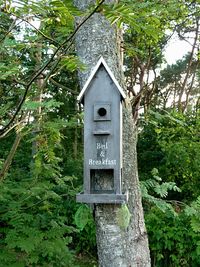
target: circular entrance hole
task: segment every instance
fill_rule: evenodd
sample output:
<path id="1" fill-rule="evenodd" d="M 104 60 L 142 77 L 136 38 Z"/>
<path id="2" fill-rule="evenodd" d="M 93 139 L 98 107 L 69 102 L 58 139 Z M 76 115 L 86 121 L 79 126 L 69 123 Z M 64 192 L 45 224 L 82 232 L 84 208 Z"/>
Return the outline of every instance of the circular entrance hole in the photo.
<path id="1" fill-rule="evenodd" d="M 98 112 L 99 116 L 105 116 L 107 112 L 105 108 L 101 107 L 103 108 L 99 108 Z"/>

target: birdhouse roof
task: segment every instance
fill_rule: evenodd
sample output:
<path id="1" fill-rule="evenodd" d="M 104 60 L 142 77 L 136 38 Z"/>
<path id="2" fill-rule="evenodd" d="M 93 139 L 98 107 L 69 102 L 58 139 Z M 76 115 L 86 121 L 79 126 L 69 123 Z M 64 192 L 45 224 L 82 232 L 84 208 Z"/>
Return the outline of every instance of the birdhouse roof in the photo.
<path id="1" fill-rule="evenodd" d="M 78 100 L 78 101 L 82 102 L 83 100 L 83 98 L 86 92 L 89 87 L 90 84 L 94 77 L 101 65 L 103 65 L 113 82 L 116 86 L 123 99 L 127 98 L 123 90 L 115 78 L 112 72 L 105 61 L 103 57 L 101 57 L 98 61 L 96 65 L 92 71 L 89 77 L 81 91 L 77 98 Z"/>

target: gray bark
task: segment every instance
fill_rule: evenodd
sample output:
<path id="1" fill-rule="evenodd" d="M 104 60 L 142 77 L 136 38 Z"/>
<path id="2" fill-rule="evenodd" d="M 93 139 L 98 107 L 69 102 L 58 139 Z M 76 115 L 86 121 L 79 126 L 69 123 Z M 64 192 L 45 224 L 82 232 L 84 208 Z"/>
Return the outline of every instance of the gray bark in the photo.
<path id="1" fill-rule="evenodd" d="M 85 71 L 79 73 L 80 77 L 80 84 L 82 88 L 90 74 L 91 70 L 96 64 L 101 55 L 103 56 L 112 71 L 115 75 L 115 77 L 118 81 L 122 80 L 121 77 L 121 64 L 120 55 L 118 52 L 120 44 L 120 38 L 118 38 L 119 35 L 116 28 L 112 27 L 108 21 L 99 13 L 95 13 L 81 28 L 76 35 L 76 49 L 78 55 L 82 61 L 87 67 Z M 83 0 L 85 1 L 78 0 L 74 0 L 76 6 L 81 9 L 85 9 L 89 4 L 95 3 L 95 0 Z M 76 21 L 78 25 L 82 19 L 78 17 Z M 104 1 L 107 2 L 112 2 L 110 1 Z"/>
<path id="2" fill-rule="evenodd" d="M 122 177 L 123 183 L 123 191 L 128 191 L 129 195 L 128 208 L 131 214 L 131 219 L 127 229 L 122 229 L 119 225 L 117 217 L 120 205 L 95 205 L 96 234 L 99 262 L 99 266 L 104 267 L 150 267 L 150 258 L 148 244 L 148 240 L 145 227 L 139 184 L 137 166 L 137 155 L 136 151 L 137 135 L 137 131 L 132 116 L 131 107 L 128 98 L 123 109 L 123 173 Z M 103 56 L 119 83 L 123 86 L 122 64 L 119 49 L 121 39 L 116 28 L 111 26 L 109 22 L 99 13 L 95 13 L 81 28 L 76 35 L 76 46 L 77 54 L 83 62 L 87 65 L 87 69 L 80 74 L 80 83 L 82 88 L 92 69 L 96 64 L 101 55 Z M 75 5 L 81 9 L 85 9 L 90 4 L 96 2 L 92 0 L 83 1 L 81 0 L 74 0 Z M 79 24 L 79 19 L 76 20 Z"/>

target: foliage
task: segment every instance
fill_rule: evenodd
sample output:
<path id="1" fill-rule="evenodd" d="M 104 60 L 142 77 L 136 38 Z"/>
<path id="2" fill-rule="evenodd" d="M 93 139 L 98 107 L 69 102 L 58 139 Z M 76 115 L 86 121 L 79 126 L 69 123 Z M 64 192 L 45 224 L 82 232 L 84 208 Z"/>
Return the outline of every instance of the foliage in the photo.
<path id="1" fill-rule="evenodd" d="M 178 216 L 173 216 L 171 212 L 163 213 L 156 208 L 154 206 L 146 215 L 145 219 L 149 237 L 151 252 L 152 267 L 164 267 L 170 266 L 174 267 L 179 266 L 183 266 L 187 267 L 191 266 L 195 267 L 199 266 L 200 262 L 199 252 L 200 247 L 199 246 L 200 237 L 199 233 L 195 233 L 192 229 L 189 222 L 188 218 L 183 210 L 181 213 L 178 206 L 177 208 L 179 212 Z"/>
<path id="2" fill-rule="evenodd" d="M 75 223 L 80 230 L 83 230 L 86 225 L 88 222 L 91 216 L 91 211 L 88 206 L 84 205 L 81 205 L 77 211 L 75 215 Z"/>
<path id="3" fill-rule="evenodd" d="M 56 148 L 55 143 L 59 144 L 59 139 L 55 130 L 43 127 L 43 134 L 48 136 L 48 144 L 46 144 L 41 134 L 37 136 L 37 140 L 43 140 L 41 150 L 35 155 L 35 163 L 32 167 L 32 176 L 23 162 L 24 172 L 18 174 L 14 168 L 1 186 L 0 200 L 1 206 L 0 210 L 1 216 L 1 252 L 0 257 L 2 266 L 25 266 L 29 265 L 34 266 L 46 266 L 47 263 L 50 266 L 72 266 L 72 255 L 69 249 L 69 246 L 72 240 L 71 234 L 75 231 L 75 228 L 67 223 L 66 212 L 66 202 L 70 195 L 71 187 L 70 179 L 61 175 L 58 165 L 60 161 L 55 152 Z M 20 154 L 24 153 L 22 146 Z M 50 145 L 54 144 L 54 149 Z M 31 147 L 29 145 L 29 152 Z"/>
<path id="4" fill-rule="evenodd" d="M 96 256 L 96 229 L 94 220 L 91 208 L 86 205 L 81 204 L 75 213 L 74 218 L 75 223 L 79 230 L 78 235 L 75 236 L 74 241 L 76 245 L 76 249 L 78 253 L 79 252 L 84 251 L 88 253 L 92 253 Z"/>
<path id="5" fill-rule="evenodd" d="M 199 127 L 199 115 L 191 114 L 184 115 L 173 111 L 171 113 L 165 112 L 162 114 L 152 111 L 147 119 L 147 123 L 144 127 L 144 130 L 141 134 L 141 139 L 139 139 L 138 147 L 139 163 L 139 167 L 143 179 L 146 179 L 146 175 L 147 171 L 150 171 L 150 168 L 155 166 L 158 170 L 161 177 L 166 181 L 175 182 L 182 192 L 179 196 L 180 197 L 185 200 L 192 200 L 197 197 L 200 193 L 198 189 L 198 184 L 200 157 L 199 152 L 200 150 L 198 137 Z M 144 170 L 144 177 L 143 174 L 143 170 L 140 165 L 145 166 L 144 162 L 147 162 L 147 166 Z M 152 153 L 155 160 L 151 162 Z M 145 144 L 145 140 L 150 141 L 150 145 L 146 142 Z M 140 153 L 141 148 L 144 152 Z M 148 166 L 153 163 L 155 165 Z"/>
<path id="6" fill-rule="evenodd" d="M 200 232 L 200 215 L 199 217 L 200 211 L 200 195 L 196 200 L 191 203 L 189 207 L 188 205 L 185 210 L 186 215 L 190 218 L 191 226 L 192 230 L 196 233 L 199 234 Z M 197 244 L 200 245 L 200 243 Z"/>
<path id="7" fill-rule="evenodd" d="M 173 111 L 169 112 L 165 111 L 161 113 L 157 111 L 151 111 L 141 129 L 138 145 L 139 165 L 140 174 L 142 179 L 142 189 L 146 222 L 149 238 L 151 252 L 152 266 L 199 266 L 199 241 L 200 237 L 199 232 L 199 192 L 198 188 L 199 166 L 199 140 L 198 136 L 199 128 L 199 117 L 198 113 L 184 115 Z M 166 197 L 165 201 L 159 198 L 158 195 Z M 176 189 L 168 192 L 167 189 Z M 151 173 L 152 179 L 147 175 Z M 160 184 L 161 180 L 166 181 Z M 179 190 L 176 185 L 182 190 Z"/>
<path id="8" fill-rule="evenodd" d="M 0 14 L 2 25 L 0 33 L 1 50 L 0 79 L 0 125 L 0 133 L 5 138 L 1 140 L 0 158 L 2 167 L 14 141 L 15 133 L 10 126 L 21 125 L 24 136 L 12 160 L 11 166 L 0 187 L 0 209 L 1 215 L 0 224 L 1 228 L 0 233 L 1 238 L 0 245 L 0 266 L 77 266 L 73 260 L 74 252 L 78 248 L 72 243 L 72 238 L 79 238 L 79 231 L 74 222 L 74 215 L 79 206 L 75 202 L 75 194 L 80 191 L 80 184 L 82 176 L 82 141 L 81 137 L 82 125 L 82 120 L 76 101 L 78 90 L 77 68 L 82 69 L 83 65 L 74 54 L 70 37 L 74 30 L 74 16 L 81 13 L 73 6 L 72 1 L 21 1 L 1 1 L 1 7 Z"/>
<path id="9" fill-rule="evenodd" d="M 166 202 L 164 199 L 168 196 L 168 191 L 175 191 L 180 192 L 180 189 L 178 188 L 174 182 L 162 182 L 162 177 L 161 179 L 158 175 L 158 171 L 155 167 L 151 172 L 152 178 L 140 182 L 142 195 L 144 202 L 155 205 L 155 206 L 163 212 L 170 211 L 175 215 L 174 209 L 173 208 L 171 204 Z"/>
<path id="10" fill-rule="evenodd" d="M 121 228 L 125 230 L 128 228 L 130 222 L 131 216 L 131 215 L 128 208 L 126 204 L 122 204 L 120 208 L 118 209 L 117 214 L 117 221 L 120 227 Z"/>
<path id="11" fill-rule="evenodd" d="M 76 263 L 78 267 L 97 267 L 98 265 L 97 260 L 94 258 L 90 256 L 92 255 L 85 255 L 79 254 L 75 263 Z"/>

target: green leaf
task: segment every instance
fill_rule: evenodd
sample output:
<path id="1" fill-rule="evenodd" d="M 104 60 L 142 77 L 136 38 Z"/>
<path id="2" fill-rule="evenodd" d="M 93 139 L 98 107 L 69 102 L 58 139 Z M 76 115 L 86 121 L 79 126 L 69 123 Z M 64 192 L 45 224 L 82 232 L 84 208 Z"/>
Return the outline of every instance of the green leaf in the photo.
<path id="1" fill-rule="evenodd" d="M 40 107 L 44 107 L 48 109 L 55 108 L 55 107 L 59 107 L 64 104 L 63 103 L 55 100 L 53 99 L 49 99 L 51 100 L 47 100 L 43 102 L 42 102 L 27 100 L 23 107 L 23 108 L 27 110 L 27 109 L 30 110 L 36 110 Z"/>
<path id="2" fill-rule="evenodd" d="M 62 57 L 62 58 L 60 62 L 61 68 L 65 67 L 68 70 L 72 72 L 73 72 L 78 69 L 83 70 L 85 69 L 85 65 L 82 63 L 78 57 L 74 56 L 70 55 L 72 56 L 68 56 Z"/>
<path id="3" fill-rule="evenodd" d="M 128 208 L 126 204 L 122 204 L 122 206 L 118 209 L 117 214 L 117 219 L 118 225 L 119 225 L 121 229 L 127 229 L 129 225 L 131 217 L 131 215 Z"/>
<path id="4" fill-rule="evenodd" d="M 85 226 L 86 226 L 89 221 L 91 211 L 90 211 L 89 207 L 85 205 L 81 205 L 77 211 L 76 210 L 75 217 L 75 223 L 77 227 L 81 230 L 83 230 Z"/>

